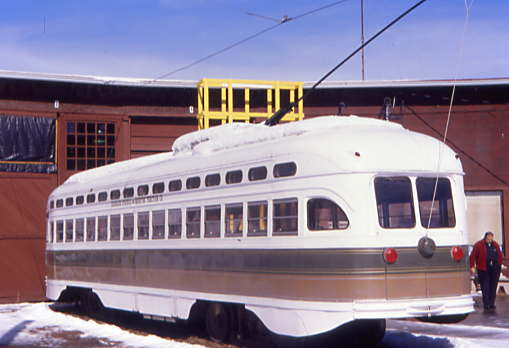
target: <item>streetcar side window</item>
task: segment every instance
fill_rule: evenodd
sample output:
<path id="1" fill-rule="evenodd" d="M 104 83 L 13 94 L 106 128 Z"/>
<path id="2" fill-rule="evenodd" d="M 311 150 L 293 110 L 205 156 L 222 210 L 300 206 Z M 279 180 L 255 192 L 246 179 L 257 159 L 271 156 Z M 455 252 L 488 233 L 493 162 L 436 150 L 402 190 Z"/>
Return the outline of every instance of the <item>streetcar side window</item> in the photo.
<path id="1" fill-rule="evenodd" d="M 95 194 L 88 194 L 87 197 L 87 203 L 94 203 L 95 201 Z"/>
<path id="2" fill-rule="evenodd" d="M 307 206 L 307 219 L 308 229 L 312 231 L 334 230 L 345 229 L 349 226 L 349 221 L 343 210 L 334 202 L 328 199 L 322 198 L 313 198 L 308 201 Z"/>
<path id="3" fill-rule="evenodd" d="M 138 236 L 137 240 L 145 240 L 149 238 L 149 212 L 147 211 L 145 212 L 139 212 L 137 216 L 138 220 L 137 227 Z"/>
<path id="4" fill-rule="evenodd" d="M 120 214 L 110 215 L 110 240 L 120 240 Z"/>
<path id="5" fill-rule="evenodd" d="M 76 219 L 75 228 L 75 241 L 78 242 L 82 242 L 84 239 L 84 219 L 82 218 L 78 219 Z"/>
<path id="6" fill-rule="evenodd" d="M 415 214 L 413 202 L 412 187 L 411 180 L 407 177 L 377 177 L 375 180 L 375 190 L 379 223 L 381 227 L 389 229 L 404 228 L 411 228 L 415 227 Z"/>
<path id="7" fill-rule="evenodd" d="M 200 238 L 201 213 L 201 208 L 199 207 L 194 207 L 192 208 L 187 208 L 186 211 L 186 237 L 189 238 Z"/>
<path id="8" fill-rule="evenodd" d="M 117 190 L 112 190 L 110 193 L 110 199 L 112 200 L 116 200 L 120 199 L 121 193 L 119 189 L 115 189 Z"/>
<path id="9" fill-rule="evenodd" d="M 445 178 L 428 178 L 420 177 L 416 179 L 417 192 L 418 196 L 421 225 L 426 228 L 434 228 L 442 228 L 455 227 L 456 223 L 453 202 L 451 186 L 449 179 Z"/>
<path id="10" fill-rule="evenodd" d="M 149 191 L 149 185 L 148 185 L 144 184 L 146 185 L 141 185 L 137 187 L 137 195 L 140 196 L 144 196 L 148 195 Z"/>
<path id="11" fill-rule="evenodd" d="M 107 200 L 108 196 L 107 192 L 100 192 L 98 195 L 98 201 L 102 202 Z"/>
<path id="12" fill-rule="evenodd" d="M 259 167 L 254 167 L 249 169 L 248 173 L 248 177 L 250 181 L 254 181 L 266 179 L 267 175 L 267 169 L 265 166 L 261 166 Z"/>
<path id="13" fill-rule="evenodd" d="M 164 239 L 165 237 L 165 210 L 158 210 L 152 212 L 152 239 Z"/>
<path id="14" fill-rule="evenodd" d="M 285 163 L 280 163 L 275 165 L 273 169 L 273 175 L 275 178 L 292 176 L 296 175 L 297 167 L 295 162 L 287 162 Z"/>
<path id="15" fill-rule="evenodd" d="M 48 236 L 48 241 L 51 243 L 55 242 L 54 241 L 54 223 L 52 220 L 49 225 Z"/>
<path id="16" fill-rule="evenodd" d="M 98 219 L 98 241 L 106 241 L 108 236 L 107 237 L 108 231 L 107 232 L 108 221 L 108 216 L 99 216 Z"/>
<path id="17" fill-rule="evenodd" d="M 132 187 L 128 187 L 123 189 L 123 197 L 126 198 L 130 198 L 134 196 L 134 188 Z"/>
<path id="18" fill-rule="evenodd" d="M 258 202 L 248 202 L 248 209 L 247 207 L 248 215 L 247 219 L 248 221 L 248 236 L 267 236 L 267 215 L 268 201 L 260 201 Z"/>
<path id="19" fill-rule="evenodd" d="M 225 237 L 237 237 L 242 236 L 243 230 L 243 203 L 234 203 L 232 204 L 227 204 L 225 207 Z"/>
<path id="20" fill-rule="evenodd" d="M 220 184 L 220 174 L 218 173 L 214 173 L 216 174 L 210 174 L 205 177 L 205 186 L 208 187 L 212 186 L 216 186 Z"/>
<path id="21" fill-rule="evenodd" d="M 134 234 L 134 214 L 130 213 L 128 213 L 123 215 L 123 240 L 133 240 Z"/>
<path id="22" fill-rule="evenodd" d="M 297 235 L 298 231 L 298 202 L 297 198 L 290 198 L 286 199 L 273 200 L 273 235 Z"/>
<path id="23" fill-rule="evenodd" d="M 200 177 L 196 176 L 197 177 L 191 177 L 186 180 L 186 188 L 189 189 L 195 189 L 200 187 Z"/>
<path id="24" fill-rule="evenodd" d="M 221 205 L 215 205 L 211 206 L 205 206 L 205 226 L 204 237 L 208 238 L 215 237 L 220 237 L 220 227 L 221 209 Z"/>
<path id="25" fill-rule="evenodd" d="M 65 242 L 73 242 L 73 238 L 74 222 L 71 218 L 70 220 L 66 220 L 65 225 Z"/>
<path id="26" fill-rule="evenodd" d="M 157 182 L 159 183 L 154 183 L 152 186 L 152 194 L 156 194 L 163 193 L 165 187 L 164 182 Z"/>
<path id="27" fill-rule="evenodd" d="M 242 181 L 243 173 L 242 175 L 242 170 L 233 170 L 235 171 L 230 171 L 226 173 L 226 183 L 228 184 L 232 184 L 239 183 Z"/>
<path id="28" fill-rule="evenodd" d="M 179 238 L 181 237 L 182 225 L 182 214 L 181 209 L 169 209 L 168 212 L 168 238 Z"/>
<path id="29" fill-rule="evenodd" d="M 63 232 L 64 224 L 63 220 L 58 220 L 56 224 L 56 242 L 62 242 L 63 240 Z"/>
<path id="30" fill-rule="evenodd" d="M 173 180 L 169 182 L 169 191 L 171 192 L 180 191 L 182 188 L 182 181 L 180 180 Z"/>
<path id="31" fill-rule="evenodd" d="M 96 218 L 94 217 L 90 217 L 86 219 L 86 240 L 89 241 L 95 241 L 96 239 Z"/>

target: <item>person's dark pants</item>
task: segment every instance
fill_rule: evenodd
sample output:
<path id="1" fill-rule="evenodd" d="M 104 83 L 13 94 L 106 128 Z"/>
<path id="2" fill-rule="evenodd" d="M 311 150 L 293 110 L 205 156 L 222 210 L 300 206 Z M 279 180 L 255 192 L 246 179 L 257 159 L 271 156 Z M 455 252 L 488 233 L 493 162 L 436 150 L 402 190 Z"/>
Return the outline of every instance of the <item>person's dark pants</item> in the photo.
<path id="1" fill-rule="evenodd" d="M 490 267 L 485 271 L 478 270 L 478 274 L 481 287 L 484 309 L 493 309 L 495 305 L 496 294 L 497 286 L 499 280 L 501 267 L 499 265 L 494 267 Z"/>

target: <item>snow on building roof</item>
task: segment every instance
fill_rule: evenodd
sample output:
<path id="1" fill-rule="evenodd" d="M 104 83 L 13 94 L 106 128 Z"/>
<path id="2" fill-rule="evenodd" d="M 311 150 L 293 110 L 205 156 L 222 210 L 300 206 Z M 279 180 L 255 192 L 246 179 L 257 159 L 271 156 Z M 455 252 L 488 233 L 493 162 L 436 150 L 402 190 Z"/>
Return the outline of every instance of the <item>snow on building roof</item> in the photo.
<path id="1" fill-rule="evenodd" d="M 126 86 L 148 87 L 189 88 L 195 88 L 198 82 L 197 80 L 155 80 L 151 78 L 117 77 L 74 74 L 63 74 L 32 72 L 24 72 L 0 70 L 0 78 L 4 78 L 47 81 L 78 83 L 85 83 Z M 509 85 L 509 77 L 495 78 L 463 79 L 453 80 L 449 79 L 441 80 L 370 80 L 362 81 L 358 80 L 346 81 L 325 81 L 317 88 L 373 88 L 396 87 L 421 87 L 452 86 L 455 82 L 457 86 L 499 85 L 504 84 Z M 304 88 L 309 88 L 314 85 L 315 81 L 304 82 Z"/>

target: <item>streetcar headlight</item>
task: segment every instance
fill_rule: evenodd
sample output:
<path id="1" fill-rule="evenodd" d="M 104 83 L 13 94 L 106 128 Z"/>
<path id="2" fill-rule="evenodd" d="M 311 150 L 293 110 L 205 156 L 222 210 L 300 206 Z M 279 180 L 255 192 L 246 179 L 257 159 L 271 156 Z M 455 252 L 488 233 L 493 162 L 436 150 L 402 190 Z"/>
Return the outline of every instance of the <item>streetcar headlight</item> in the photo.
<path id="1" fill-rule="evenodd" d="M 396 262 L 398 258 L 398 254 L 396 250 L 393 248 L 388 248 L 384 250 L 383 255 L 385 262 L 389 264 L 392 264 Z"/>
<path id="2" fill-rule="evenodd" d="M 451 256 L 454 261 L 459 262 L 463 259 L 464 255 L 463 249 L 462 248 L 458 246 L 454 246 L 451 250 Z"/>

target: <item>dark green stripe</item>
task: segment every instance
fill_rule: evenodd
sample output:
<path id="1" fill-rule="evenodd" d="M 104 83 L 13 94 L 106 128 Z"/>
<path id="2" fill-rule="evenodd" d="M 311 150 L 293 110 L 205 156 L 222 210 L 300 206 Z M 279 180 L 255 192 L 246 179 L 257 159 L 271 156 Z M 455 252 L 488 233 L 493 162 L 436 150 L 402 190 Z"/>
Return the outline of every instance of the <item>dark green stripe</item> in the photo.
<path id="1" fill-rule="evenodd" d="M 284 250 L 274 249 L 267 250 L 261 249 L 245 249 L 241 250 L 223 249 L 218 250 L 210 249 L 191 249 L 179 250 L 173 249 L 145 250 L 91 250 L 69 251 L 47 251 L 47 265 L 64 266 L 134 268 L 162 268 L 166 269 L 234 272 L 282 273 L 299 274 L 353 274 L 382 273 L 386 271 L 390 273 L 467 271 L 466 257 L 460 262 L 453 261 L 450 255 L 450 247 L 438 248 L 432 258 L 426 259 L 419 254 L 416 248 L 397 248 L 399 257 L 396 263 L 392 265 L 386 265 L 383 259 L 383 249 L 288 249 Z M 465 256 L 467 252 L 466 247 L 463 247 Z"/>

